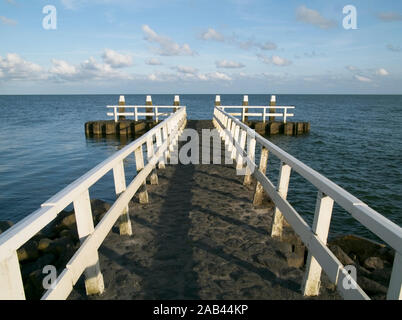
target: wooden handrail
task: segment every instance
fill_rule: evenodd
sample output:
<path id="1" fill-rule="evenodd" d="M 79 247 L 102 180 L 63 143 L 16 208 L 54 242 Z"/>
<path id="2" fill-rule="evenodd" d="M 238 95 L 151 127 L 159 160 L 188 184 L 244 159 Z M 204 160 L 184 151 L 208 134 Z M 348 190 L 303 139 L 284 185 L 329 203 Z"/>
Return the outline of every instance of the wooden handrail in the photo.
<path id="1" fill-rule="evenodd" d="M 318 261 L 319 268 L 313 263 L 309 264 L 304 285 L 304 294 L 309 295 L 316 295 L 317 283 L 313 283 L 312 278 L 319 281 L 321 271 L 321 267 L 337 286 L 339 292 L 346 298 L 353 298 L 370 299 L 356 283 L 354 289 L 346 289 L 341 286 L 345 277 L 353 282 L 343 266 L 326 245 L 326 238 L 329 228 L 329 222 L 320 215 L 329 215 L 333 210 L 317 210 L 322 202 L 317 200 L 316 216 L 315 220 L 320 225 L 315 225 L 313 230 L 302 218 L 286 199 L 286 194 L 281 193 L 281 187 L 287 187 L 289 180 L 287 174 L 279 178 L 278 187 L 274 186 L 267 176 L 259 171 L 254 161 L 247 156 L 247 152 L 234 137 L 232 127 L 236 126 L 247 133 L 248 139 L 254 140 L 269 152 L 281 160 L 281 169 L 284 164 L 307 180 L 317 188 L 319 193 L 331 199 L 347 211 L 357 220 L 395 250 L 394 264 L 387 296 L 388 299 L 402 299 L 402 229 L 397 225 L 342 188 L 320 174 L 263 137 L 243 123 L 219 107 L 214 108 L 214 124 L 224 138 L 225 142 L 230 146 L 229 151 L 235 148 L 237 152 L 245 161 L 247 167 L 276 205 L 277 210 L 274 219 L 278 223 L 273 225 L 273 236 L 280 236 L 282 225 L 281 215 L 283 215 L 303 241 L 309 250 L 309 255 Z M 265 162 L 268 157 L 262 157 Z"/>
<path id="2" fill-rule="evenodd" d="M 92 264 L 97 261 L 97 249 L 119 217 L 127 214 L 127 205 L 138 189 L 144 182 L 156 163 L 163 162 L 169 151 L 169 147 L 176 142 L 186 123 L 186 108 L 182 107 L 151 130 L 119 151 L 76 180 L 44 203 L 42 207 L 0 235 L 0 299 L 25 299 L 24 289 L 22 283 L 21 273 L 16 251 L 25 243 L 56 218 L 59 213 L 70 204 L 74 203 L 78 232 L 82 243 L 80 248 L 68 264 L 66 268 L 57 280 L 56 286 L 47 293 L 43 298 L 66 298 L 71 291 L 73 284 L 85 270 L 94 269 Z M 112 169 L 114 173 L 115 190 L 119 195 L 116 201 L 95 229 L 92 223 L 92 216 L 89 198 L 88 189 Z M 125 181 L 123 160 L 133 154 L 145 144 L 156 151 L 148 159 L 148 164 L 137 175 L 127 188 L 125 188 Z M 86 285 L 88 293 L 100 293 L 103 289 L 103 278 L 98 277 L 96 281 Z M 127 224 L 127 216 L 121 222 Z M 155 149 L 154 136 L 158 142 Z M 129 233 L 127 226 L 123 228 Z"/>

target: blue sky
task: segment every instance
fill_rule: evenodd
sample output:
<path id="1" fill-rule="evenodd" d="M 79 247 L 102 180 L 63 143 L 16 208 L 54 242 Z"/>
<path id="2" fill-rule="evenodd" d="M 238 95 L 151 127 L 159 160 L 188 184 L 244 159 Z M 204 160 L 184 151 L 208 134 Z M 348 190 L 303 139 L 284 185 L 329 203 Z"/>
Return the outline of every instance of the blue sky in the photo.
<path id="1" fill-rule="evenodd" d="M 159 93 L 265 93 L 402 94 L 402 1 L 331 1 L 205 0 L 149 0 L 145 1 L 113 0 L 56 0 L 50 1 L 0 0 L 0 94 Z M 57 30 L 45 30 L 41 22 L 46 15 L 42 11 L 45 5 L 53 5 L 57 10 Z M 344 29 L 342 25 L 344 5 L 354 5 L 357 11 L 357 29 Z"/>

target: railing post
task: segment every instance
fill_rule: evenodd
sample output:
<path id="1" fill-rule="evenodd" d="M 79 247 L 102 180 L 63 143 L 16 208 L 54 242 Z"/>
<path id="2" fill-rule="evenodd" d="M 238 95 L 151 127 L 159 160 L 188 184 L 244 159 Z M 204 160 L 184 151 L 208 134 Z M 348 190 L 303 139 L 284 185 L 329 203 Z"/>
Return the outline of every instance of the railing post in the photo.
<path id="1" fill-rule="evenodd" d="M 125 177 L 124 164 L 121 160 L 113 169 L 114 182 L 115 186 L 115 190 L 117 197 L 126 190 L 126 182 Z M 132 228 L 129 213 L 129 207 L 127 203 L 127 206 L 124 208 L 119 220 L 119 225 L 120 235 L 132 235 Z"/>
<path id="2" fill-rule="evenodd" d="M 242 107 L 242 112 L 241 119 L 243 120 L 241 120 L 244 124 L 245 120 L 245 107 Z"/>
<path id="3" fill-rule="evenodd" d="M 122 94 L 119 99 L 119 106 L 125 106 L 125 98 Z M 120 107 L 122 108 L 119 108 L 119 113 L 123 113 L 125 112 L 125 108 L 124 107 Z M 119 116 L 119 120 L 124 120 L 126 119 L 125 116 Z"/>
<path id="4" fill-rule="evenodd" d="M 18 257 L 17 253 L 15 250 L 7 259 L 0 261 L 0 300 L 25 300 L 25 296 L 24 289 Z"/>
<path id="5" fill-rule="evenodd" d="M 231 157 L 233 160 L 236 159 L 236 155 L 238 154 L 238 151 L 235 145 L 235 144 L 239 142 L 239 138 L 240 128 L 236 123 L 235 125 L 233 139 L 233 147 Z"/>
<path id="6" fill-rule="evenodd" d="M 147 140 L 147 155 L 148 161 L 152 161 L 151 160 L 154 154 L 153 137 L 154 136 L 149 136 L 149 137 Z M 158 183 L 158 178 L 155 167 L 154 166 L 151 172 L 150 179 L 151 186 L 152 185 L 157 185 Z"/>
<path id="7" fill-rule="evenodd" d="M 215 106 L 221 106 L 221 102 L 220 95 L 216 95 L 215 102 Z"/>
<path id="8" fill-rule="evenodd" d="M 248 95 L 244 95 L 243 99 L 242 106 L 248 106 L 249 104 L 248 99 Z M 244 122 L 248 121 L 248 116 L 245 116 L 244 114 L 244 119 L 242 119 L 242 122 Z M 248 108 L 243 108 L 243 114 L 248 113 Z"/>
<path id="9" fill-rule="evenodd" d="M 266 147 L 262 147 L 261 155 L 260 159 L 259 170 L 264 176 L 266 175 L 267 163 L 268 163 L 269 151 Z M 257 181 L 257 183 L 254 195 L 253 202 L 253 206 L 257 206 L 261 205 L 263 201 L 264 191 L 263 187 L 259 181 Z"/>
<path id="10" fill-rule="evenodd" d="M 88 190 L 86 190 L 73 202 L 74 208 L 79 239 L 83 243 L 87 237 L 94 232 L 94 226 L 92 213 L 90 199 Z M 87 295 L 99 294 L 103 293 L 104 289 L 104 283 L 102 274 L 100 270 L 98 251 L 96 249 L 94 252 L 87 256 L 87 267 L 85 271 L 85 283 L 86 291 Z"/>
<path id="11" fill-rule="evenodd" d="M 285 106 L 283 115 L 284 119 L 284 124 L 286 124 L 287 116 L 287 109 Z"/>
<path id="12" fill-rule="evenodd" d="M 266 121 L 266 108 L 264 105 L 263 112 L 263 123 L 267 122 Z"/>
<path id="13" fill-rule="evenodd" d="M 155 106 L 154 110 L 156 123 L 157 122 L 159 121 L 158 112 L 158 107 Z"/>
<path id="14" fill-rule="evenodd" d="M 134 107 L 135 121 L 138 121 L 138 107 L 136 106 Z"/>
<path id="15" fill-rule="evenodd" d="M 241 129 L 240 130 L 240 143 L 239 143 L 242 150 L 245 150 L 246 140 L 247 136 L 247 132 L 245 130 Z M 236 169 L 239 170 L 243 168 L 243 156 L 239 153 L 237 158 L 236 165 Z"/>
<path id="16" fill-rule="evenodd" d="M 174 106 L 177 108 L 174 108 L 174 112 L 175 112 L 179 109 L 177 107 L 180 106 L 180 99 L 179 95 L 175 95 L 174 100 L 173 106 Z"/>
<path id="17" fill-rule="evenodd" d="M 156 141 L 157 149 L 159 149 L 162 145 L 162 134 L 161 129 L 159 129 L 156 134 Z M 161 155 L 161 159 L 159 160 L 158 167 L 160 169 L 165 169 L 165 163 L 163 155 Z"/>
<path id="18" fill-rule="evenodd" d="M 149 95 L 147 95 L 146 100 L 146 106 L 152 106 L 152 97 Z M 146 108 L 145 112 L 148 113 L 152 113 L 153 108 Z M 153 120 L 153 116 L 146 115 L 146 120 L 151 120 L 151 121 Z"/>
<path id="19" fill-rule="evenodd" d="M 247 150 L 248 158 L 253 162 L 255 158 L 255 155 L 256 141 L 255 137 L 250 137 L 248 132 L 247 136 L 248 134 L 247 140 L 248 138 L 247 146 Z M 246 166 L 246 175 L 245 175 L 243 184 L 246 185 L 250 185 L 252 181 L 251 176 L 251 171 L 247 163 Z"/>
<path id="20" fill-rule="evenodd" d="M 279 174 L 277 191 L 283 199 L 287 199 L 287 195 L 290 177 L 291 171 L 291 167 L 283 162 L 281 162 L 280 172 Z M 284 222 L 284 218 L 282 214 L 279 209 L 275 207 L 274 217 L 272 226 L 271 237 L 282 239 L 282 234 Z"/>
<path id="21" fill-rule="evenodd" d="M 390 282 L 387 294 L 387 300 L 402 300 L 402 254 L 397 251 L 395 251 L 395 255 Z"/>
<path id="22" fill-rule="evenodd" d="M 271 95 L 270 106 L 276 106 L 276 97 L 275 95 Z M 275 117 L 274 116 L 270 116 L 269 118 L 269 122 L 273 122 L 275 121 Z M 269 111 L 269 113 L 275 113 L 276 111 L 276 109 L 274 108 L 270 108 Z"/>
<path id="23" fill-rule="evenodd" d="M 114 120 L 116 124 L 118 121 L 117 111 L 117 107 L 115 105 L 114 110 Z"/>
<path id="24" fill-rule="evenodd" d="M 326 245 L 328 236 L 330 225 L 333 208 L 334 200 L 320 191 L 318 191 L 313 224 L 312 230 L 325 245 Z M 316 296 L 319 294 L 321 279 L 322 268 L 309 250 L 308 254 L 306 271 L 302 288 L 302 291 L 305 296 Z"/>
<path id="25" fill-rule="evenodd" d="M 144 161 L 142 146 L 141 144 L 135 151 L 136 168 L 137 174 L 142 170 L 145 168 Z M 150 201 L 149 200 L 148 194 L 146 186 L 146 179 L 144 179 L 144 181 L 138 191 L 139 200 L 140 204 L 146 204 Z"/>

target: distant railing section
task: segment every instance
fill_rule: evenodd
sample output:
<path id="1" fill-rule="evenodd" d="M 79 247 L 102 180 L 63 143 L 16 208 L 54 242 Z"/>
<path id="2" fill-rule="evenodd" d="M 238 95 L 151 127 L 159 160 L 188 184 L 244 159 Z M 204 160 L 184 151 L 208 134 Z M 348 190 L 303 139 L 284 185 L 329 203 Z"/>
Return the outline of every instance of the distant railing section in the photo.
<path id="1" fill-rule="evenodd" d="M 87 294 L 98 294 L 103 292 L 104 288 L 103 278 L 99 264 L 98 250 L 115 223 L 119 221 L 120 234 L 131 235 L 132 231 L 128 210 L 128 204 L 138 190 L 140 199 L 145 203 L 149 200 L 146 188 L 146 179 L 150 175 L 151 184 L 157 184 L 158 179 L 155 168 L 163 169 L 173 150 L 178 143 L 179 136 L 185 127 L 187 119 L 186 108 L 182 107 L 152 129 L 104 161 L 42 204 L 42 207 L 0 235 L 0 300 L 18 300 L 25 299 L 25 294 L 18 257 L 17 250 L 55 219 L 68 205 L 73 204 L 76 220 L 77 229 L 81 244 L 78 250 L 70 260 L 63 271 L 58 277 L 55 284 L 45 294 L 41 299 L 66 299 L 81 276 L 85 272 L 85 283 Z M 98 224 L 94 226 L 90 199 L 89 188 L 111 171 L 113 171 L 115 193 L 117 199 Z M 135 157 L 137 174 L 127 187 L 126 184 L 124 160 L 131 156 Z M 147 152 L 144 158 L 144 148 Z"/>
<path id="2" fill-rule="evenodd" d="M 151 117 L 158 122 L 160 117 L 167 117 L 174 113 L 178 109 L 186 107 L 182 106 L 157 106 L 135 105 L 128 105 L 123 107 L 125 109 L 130 109 L 134 111 L 126 111 L 120 112 L 119 109 L 123 106 L 107 106 L 107 108 L 113 109 L 113 112 L 108 112 L 107 115 L 113 117 L 115 122 L 117 122 L 120 116 L 130 116 L 134 117 L 134 120 L 137 121 L 142 117 Z M 168 109 L 172 109 L 168 111 Z M 163 110 L 163 112 L 160 111 Z"/>
<path id="3" fill-rule="evenodd" d="M 232 159 L 236 161 L 236 169 L 245 169 L 244 184 L 251 184 L 251 176 L 255 177 L 257 181 L 254 198 L 254 204 L 260 202 L 265 191 L 276 206 L 274 213 L 271 236 L 281 239 L 282 235 L 282 230 L 285 224 L 285 219 L 299 236 L 308 249 L 308 257 L 304 282 L 302 288 L 304 295 L 309 296 L 319 295 L 321 271 L 325 271 L 331 281 L 337 285 L 338 292 L 346 299 L 370 299 L 326 245 L 328 236 L 334 203 L 336 203 L 348 212 L 353 217 L 395 250 L 395 254 L 392 272 L 387 294 L 387 299 L 402 299 L 402 229 L 397 225 L 331 181 L 281 149 L 218 106 L 214 110 L 213 122 L 223 139 Z M 301 216 L 286 199 L 292 169 L 317 188 L 317 197 L 313 224 L 311 228 Z M 278 185 L 274 186 L 266 175 L 269 152 L 280 160 Z M 259 168 L 255 162 L 256 143 L 261 146 L 261 154 Z M 344 286 L 345 281 L 351 286 Z"/>
<path id="4" fill-rule="evenodd" d="M 290 109 L 295 109 L 295 106 L 274 106 L 276 107 L 268 106 L 219 106 L 224 111 L 228 109 L 240 109 L 242 112 L 228 112 L 229 115 L 236 117 L 240 116 L 241 122 L 245 122 L 248 117 L 261 117 L 264 124 L 266 121 L 267 117 L 283 117 L 283 123 L 286 123 L 288 117 L 293 117 L 295 114 L 287 112 Z M 250 109 L 257 109 L 262 111 L 260 112 L 250 112 Z M 276 108 L 284 111 L 282 112 L 277 112 Z M 274 107 L 275 112 L 271 112 L 271 111 Z"/>

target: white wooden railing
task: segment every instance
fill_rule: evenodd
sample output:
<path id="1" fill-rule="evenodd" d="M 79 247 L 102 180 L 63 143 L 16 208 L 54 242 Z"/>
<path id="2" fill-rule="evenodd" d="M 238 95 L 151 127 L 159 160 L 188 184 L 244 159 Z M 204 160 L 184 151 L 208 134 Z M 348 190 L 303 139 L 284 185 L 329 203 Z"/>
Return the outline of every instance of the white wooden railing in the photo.
<path id="1" fill-rule="evenodd" d="M 245 183 L 249 185 L 251 175 L 258 180 L 254 199 L 260 198 L 263 192 L 267 193 L 276 205 L 271 236 L 281 238 L 285 218 L 304 243 L 309 250 L 305 278 L 302 290 L 305 295 L 312 296 L 319 294 L 321 272 L 322 268 L 331 281 L 337 285 L 338 292 L 346 299 L 370 299 L 351 277 L 341 263 L 326 245 L 334 201 L 349 213 L 349 214 L 395 250 L 395 255 L 392 272 L 387 294 L 387 299 L 402 299 L 402 229 L 398 226 L 334 183 L 278 147 L 220 108 L 215 106 L 213 121 L 215 126 L 224 140 L 227 148 L 237 163 L 237 168 L 241 168 L 246 162 L 246 169 Z M 291 171 L 295 171 L 318 189 L 313 226 L 309 226 L 286 199 Z M 266 175 L 267 161 L 269 152 L 281 160 L 279 171 L 278 187 L 275 187 Z M 262 147 L 259 169 L 255 162 L 255 153 L 256 143 Z M 345 279 L 356 288 L 354 289 L 343 285 Z"/>
<path id="2" fill-rule="evenodd" d="M 288 117 L 293 117 L 295 114 L 287 112 L 290 109 L 294 109 L 294 106 L 217 106 L 224 111 L 228 109 L 241 109 L 241 112 L 228 112 L 229 115 L 236 117 L 240 117 L 241 121 L 244 122 L 247 117 L 261 117 L 264 124 L 267 117 L 283 117 L 283 123 L 286 123 Z M 260 112 L 250 112 L 250 109 L 257 109 L 262 111 Z M 277 112 L 277 109 L 283 110 L 283 112 Z M 275 109 L 275 112 L 271 112 L 270 109 Z"/>
<path id="3" fill-rule="evenodd" d="M 88 294 L 101 293 L 104 289 L 103 279 L 99 264 L 98 249 L 115 223 L 119 218 L 120 234 L 132 234 L 131 225 L 128 213 L 128 204 L 138 190 L 146 185 L 146 179 L 151 173 L 151 182 L 157 180 L 155 166 L 163 167 L 173 148 L 178 142 L 178 138 L 186 124 L 186 108 L 183 107 L 138 139 L 128 145 L 107 159 L 65 188 L 47 201 L 36 211 L 0 235 L 0 299 L 25 299 L 25 295 L 17 253 L 18 249 L 57 217 L 62 210 L 72 203 L 74 207 L 78 233 L 82 245 L 70 260 L 63 271 L 58 277 L 54 287 L 46 292 L 42 299 L 66 299 L 81 275 L 85 272 L 86 279 L 85 283 Z M 111 170 L 113 171 L 115 188 L 117 199 L 99 223 L 94 228 L 89 192 L 89 188 Z M 124 166 L 124 159 L 130 156 L 135 156 L 137 174 L 130 184 L 126 186 Z M 144 164 L 143 146 L 146 144 L 148 164 Z"/>
<path id="4" fill-rule="evenodd" d="M 136 105 L 130 105 L 124 106 L 120 105 L 116 106 L 107 106 L 107 108 L 113 109 L 113 112 L 108 112 L 106 116 L 112 116 L 117 123 L 119 116 L 133 116 L 135 121 L 138 121 L 140 117 L 152 116 L 155 121 L 159 121 L 159 117 L 167 117 L 174 113 L 178 109 L 187 107 L 183 106 L 158 106 Z M 128 109 L 134 109 L 130 113 L 129 111 L 119 112 L 119 109 L 123 109 L 121 108 Z M 161 108 L 165 112 L 160 112 Z M 170 111 L 166 111 L 170 109 Z"/>

